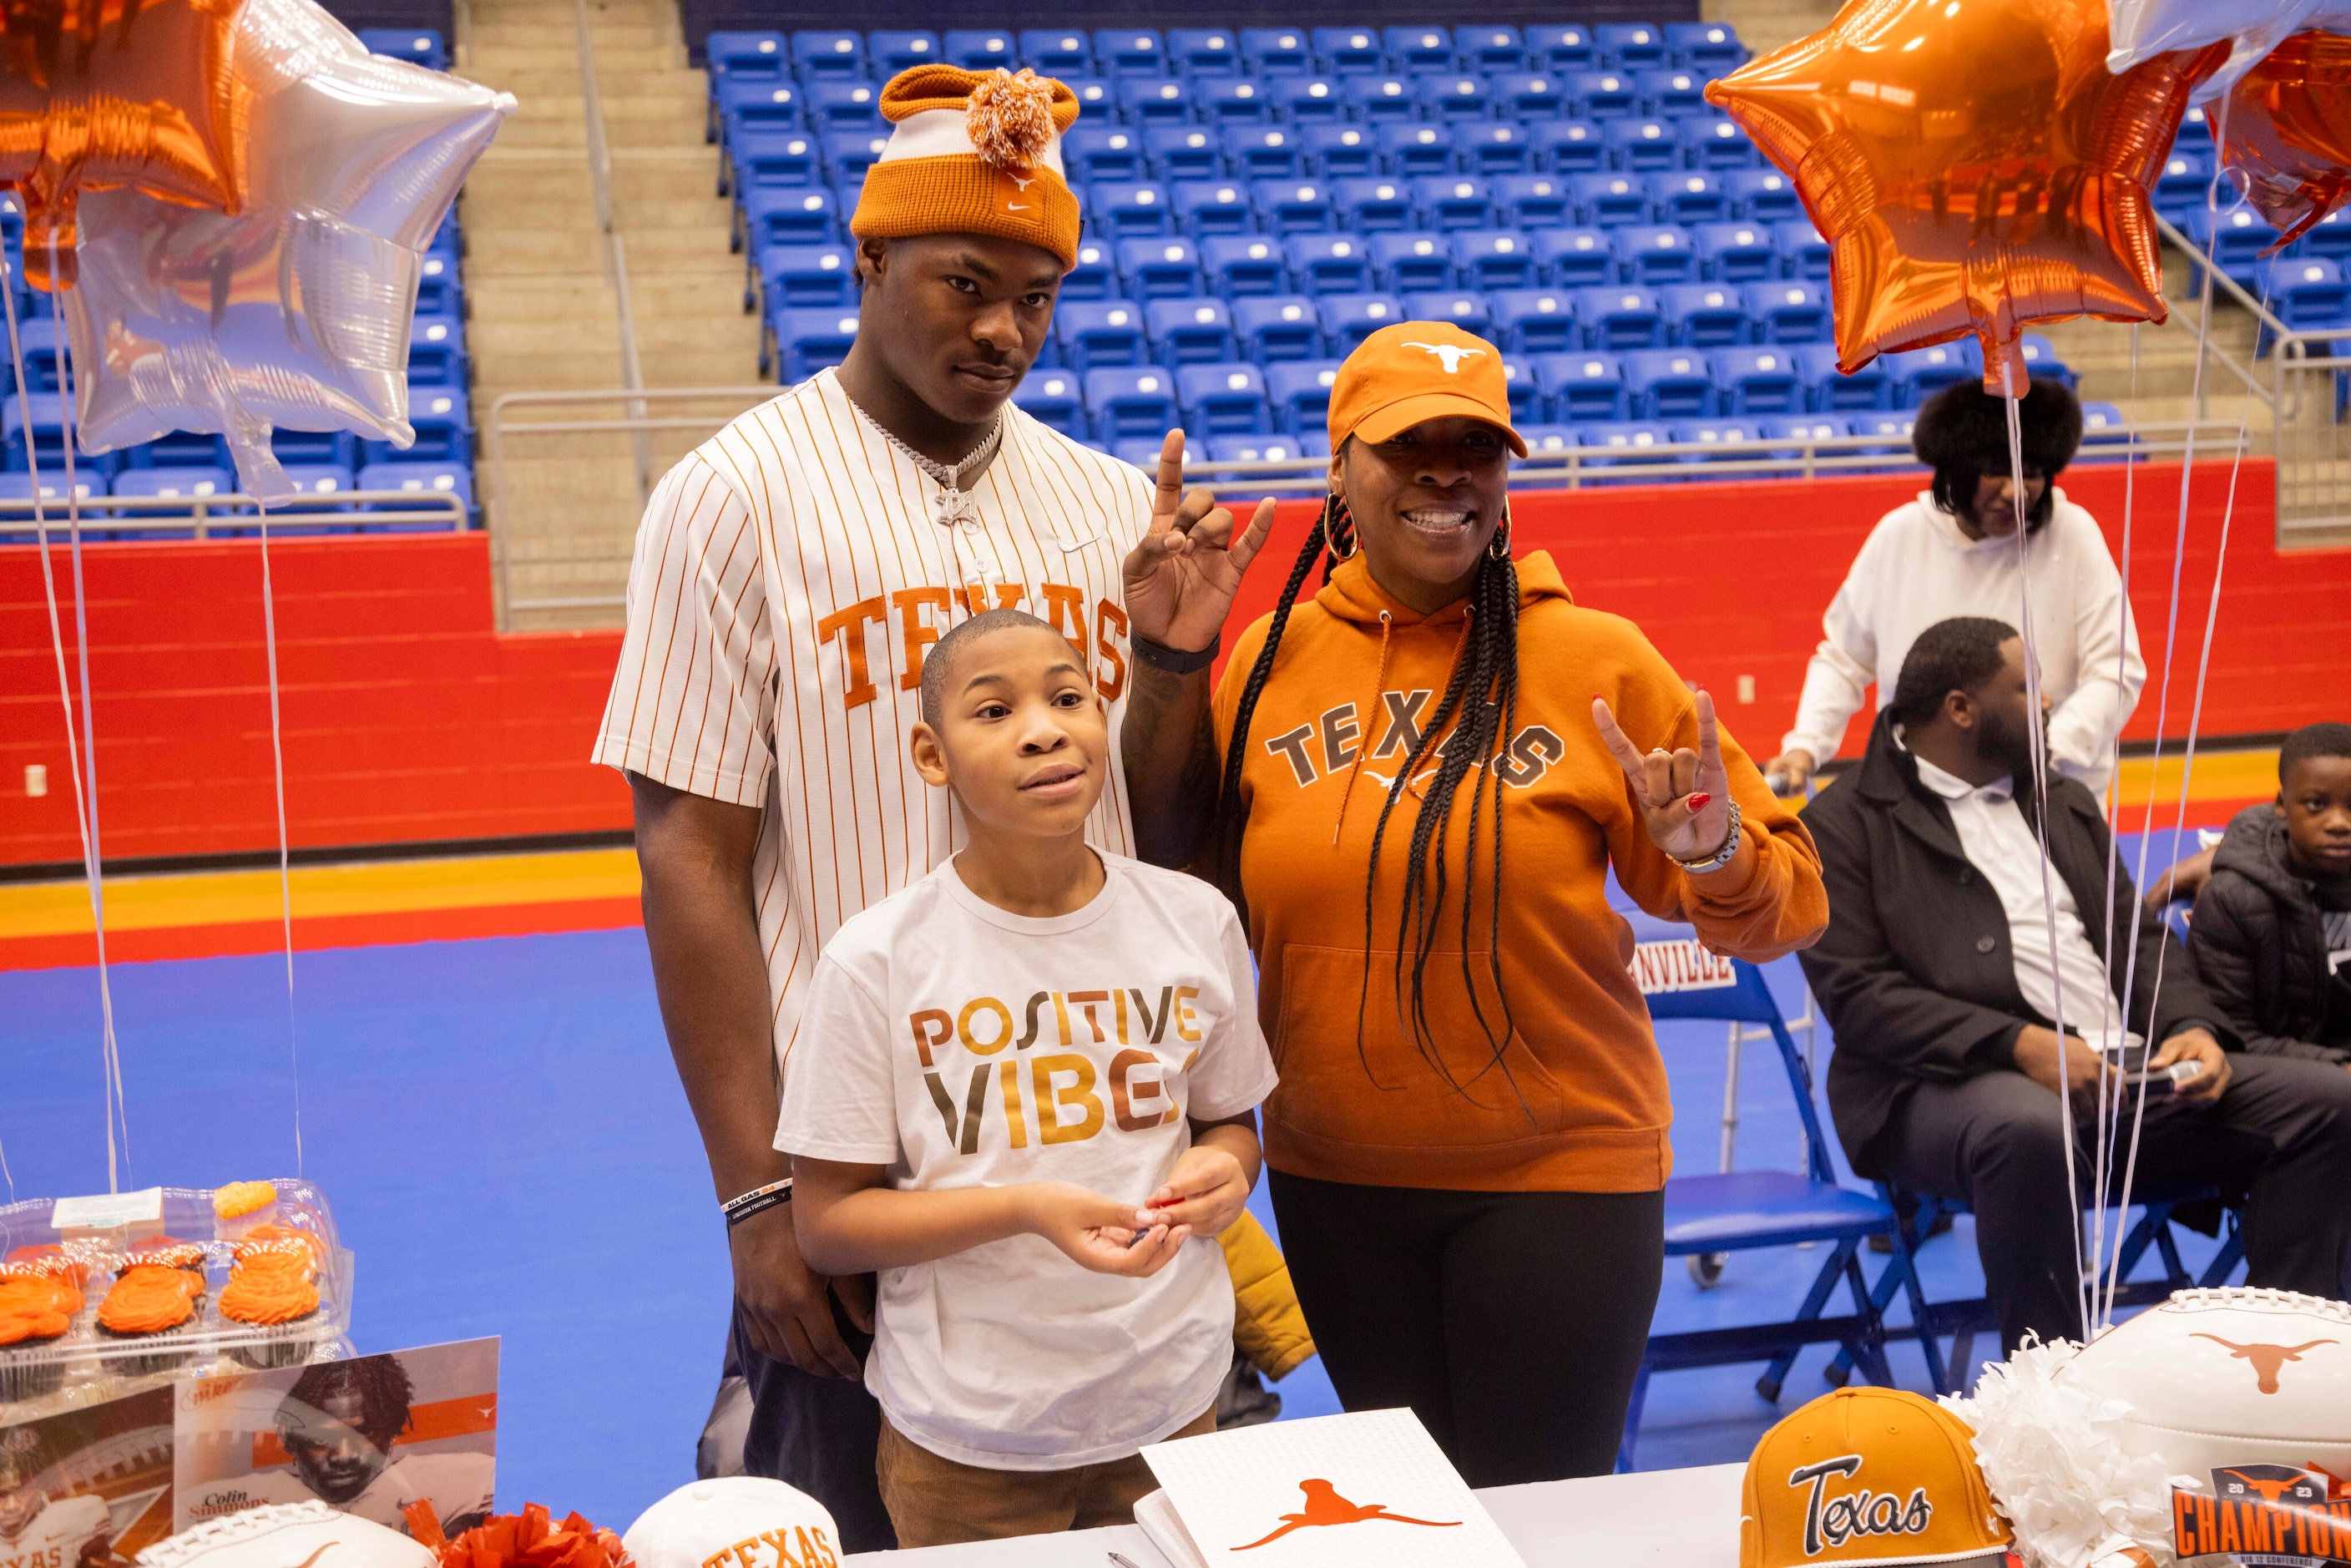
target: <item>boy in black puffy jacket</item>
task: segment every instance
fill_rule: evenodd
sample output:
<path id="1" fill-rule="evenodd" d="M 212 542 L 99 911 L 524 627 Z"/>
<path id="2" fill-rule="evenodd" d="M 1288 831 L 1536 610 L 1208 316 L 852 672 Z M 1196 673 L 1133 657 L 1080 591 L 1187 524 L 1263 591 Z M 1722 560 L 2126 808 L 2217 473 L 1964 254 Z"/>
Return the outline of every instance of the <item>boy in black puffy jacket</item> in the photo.
<path id="1" fill-rule="evenodd" d="M 2297 1057 L 2351 1064 L 2351 724 L 2321 722 L 2291 733 L 2280 750 L 2281 789 L 2274 802 L 2247 808 L 2233 820 L 2214 857 L 2211 876 L 2194 906 L 2189 946 L 2207 990 L 2253 1053 Z"/>

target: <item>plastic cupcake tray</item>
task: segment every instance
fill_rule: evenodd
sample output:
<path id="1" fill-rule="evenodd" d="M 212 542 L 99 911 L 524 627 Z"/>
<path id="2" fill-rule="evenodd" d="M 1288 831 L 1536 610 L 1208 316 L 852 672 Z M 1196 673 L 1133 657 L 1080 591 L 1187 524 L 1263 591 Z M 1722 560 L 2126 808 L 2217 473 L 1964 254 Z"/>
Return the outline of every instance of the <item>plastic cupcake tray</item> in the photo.
<path id="1" fill-rule="evenodd" d="M 276 1179 L 274 1202 L 232 1219 L 217 1218 L 213 1189 L 160 1188 L 87 1198 L 34 1199 L 0 1207 L 0 1260 L 24 1248 L 57 1247 L 89 1266 L 83 1306 L 62 1336 L 0 1348 L 0 1426 L 109 1399 L 181 1378 L 347 1357 L 353 1256 L 340 1245 L 329 1205 L 320 1191 L 303 1180 Z M 247 1324 L 225 1318 L 219 1310 L 220 1294 L 229 1279 L 235 1242 L 263 1224 L 298 1231 L 317 1242 L 319 1307 L 299 1321 L 276 1325 Z M 201 1248 L 205 1291 L 187 1322 L 161 1333 L 133 1336 L 110 1334 L 98 1326 L 98 1310 L 118 1274 L 142 1248 L 163 1237 Z"/>

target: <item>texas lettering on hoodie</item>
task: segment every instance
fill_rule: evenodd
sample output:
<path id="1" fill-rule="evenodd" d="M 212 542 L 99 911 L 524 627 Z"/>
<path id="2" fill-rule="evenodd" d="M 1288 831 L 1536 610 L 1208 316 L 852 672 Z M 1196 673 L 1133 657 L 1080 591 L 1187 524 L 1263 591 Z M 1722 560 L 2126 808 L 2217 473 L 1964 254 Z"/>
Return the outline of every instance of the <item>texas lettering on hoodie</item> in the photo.
<path id="1" fill-rule="evenodd" d="M 1259 1016 L 1280 1076 L 1263 1110 L 1266 1158 L 1279 1170 L 1325 1180 L 1472 1190 L 1652 1191 L 1668 1176 L 1670 1100 L 1645 1002 L 1630 971 L 1633 932 L 1604 897 L 1610 865 L 1630 898 L 1656 917 L 1690 923 L 1709 949 L 1761 963 L 1809 944 L 1826 925 L 1827 906 L 1813 841 L 1725 729 L 1723 758 L 1755 852 L 1705 887 L 1656 848 L 1590 712 L 1593 695 L 1604 695 L 1637 747 L 1696 746 L 1694 694 L 1628 620 L 1575 606 L 1548 553 L 1520 559 L 1517 714 L 1511 730 L 1461 783 L 1447 836 L 1447 887 L 1424 980 L 1429 1043 L 1416 1044 L 1408 1019 L 1410 959 L 1396 976 L 1402 886 L 1419 800 L 1437 767 L 1433 745 L 1389 817 L 1367 917 L 1366 870 L 1380 809 L 1438 703 L 1464 644 L 1467 601 L 1424 618 L 1382 591 L 1359 553 L 1292 614 L 1252 723 L 1238 806 L 1247 816 L 1240 866 L 1252 946 L 1260 964 Z M 1508 1032 L 1489 960 L 1490 837 L 1471 879 L 1467 852 L 1471 789 L 1502 779 L 1499 951 Z M 1271 618 L 1242 635 L 1216 695 L 1217 744 L 1227 746 L 1240 694 Z M 1461 888 L 1472 886 L 1468 951 L 1464 954 Z"/>

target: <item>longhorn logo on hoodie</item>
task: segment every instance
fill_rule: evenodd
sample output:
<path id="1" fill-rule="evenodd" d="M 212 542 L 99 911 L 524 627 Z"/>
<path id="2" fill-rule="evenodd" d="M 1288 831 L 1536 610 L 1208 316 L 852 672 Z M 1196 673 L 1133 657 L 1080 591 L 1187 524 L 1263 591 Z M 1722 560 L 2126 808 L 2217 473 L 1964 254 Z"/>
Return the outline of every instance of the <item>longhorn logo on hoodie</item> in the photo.
<path id="1" fill-rule="evenodd" d="M 1262 741 L 1268 753 L 1284 758 L 1301 789 L 1355 764 L 1364 728 L 1355 704 L 1351 701 L 1326 709 L 1315 719 Z M 1365 775 L 1384 789 L 1393 787 L 1395 777 L 1369 766 L 1383 759 L 1406 759 L 1420 744 L 1435 693 L 1428 689 L 1383 692 L 1374 736 L 1363 758 Z M 1520 789 L 1532 786 L 1566 753 L 1563 739 L 1546 725 L 1531 724 L 1520 728 L 1501 754 L 1503 781 Z M 1417 791 L 1435 772 L 1433 766 L 1412 780 Z M 1453 742 L 1449 737 L 1434 754 L 1441 758 Z"/>

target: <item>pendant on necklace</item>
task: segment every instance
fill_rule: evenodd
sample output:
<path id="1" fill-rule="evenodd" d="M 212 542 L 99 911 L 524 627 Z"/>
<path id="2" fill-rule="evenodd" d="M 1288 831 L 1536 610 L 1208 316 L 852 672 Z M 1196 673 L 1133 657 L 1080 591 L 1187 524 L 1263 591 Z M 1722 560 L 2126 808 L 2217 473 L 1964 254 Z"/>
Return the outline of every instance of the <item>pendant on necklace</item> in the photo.
<path id="1" fill-rule="evenodd" d="M 934 521 L 938 525 L 971 527 L 977 525 L 978 519 L 975 502 L 970 495 L 952 486 L 946 486 L 934 497 L 933 507 Z"/>

